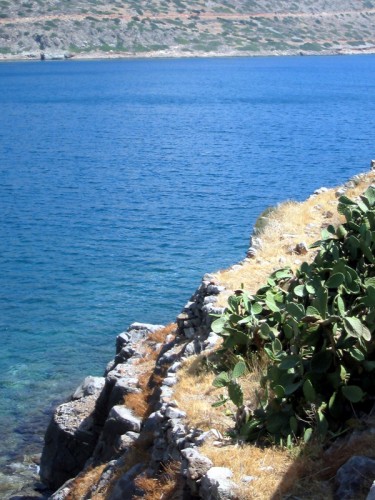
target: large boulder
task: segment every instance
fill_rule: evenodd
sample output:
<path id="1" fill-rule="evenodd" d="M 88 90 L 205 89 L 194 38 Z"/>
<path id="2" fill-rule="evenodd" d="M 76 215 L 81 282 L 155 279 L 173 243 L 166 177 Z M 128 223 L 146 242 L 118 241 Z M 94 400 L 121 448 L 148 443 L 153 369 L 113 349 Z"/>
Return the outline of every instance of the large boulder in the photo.
<path id="1" fill-rule="evenodd" d="M 96 395 L 90 395 L 58 406 L 51 420 L 45 436 L 45 443 L 41 459 L 40 470 L 40 475 L 41 479 L 47 486 L 53 490 L 57 489 L 65 482 L 80 472 L 86 462 L 93 452 L 98 438 L 99 431 L 94 424 L 93 413 L 96 401 Z"/>

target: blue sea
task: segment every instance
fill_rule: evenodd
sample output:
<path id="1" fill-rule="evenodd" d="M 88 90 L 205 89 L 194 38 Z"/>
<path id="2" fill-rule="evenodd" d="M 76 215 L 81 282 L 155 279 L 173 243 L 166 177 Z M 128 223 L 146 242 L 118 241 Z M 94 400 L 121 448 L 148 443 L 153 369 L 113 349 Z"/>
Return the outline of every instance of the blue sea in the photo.
<path id="1" fill-rule="evenodd" d="M 375 152 L 375 56 L 303 57 L 32 62 L 0 64 L 0 482 L 15 470 L 11 465 L 41 451 L 43 435 L 54 405 L 65 400 L 85 375 L 101 375 L 107 362 L 113 357 L 115 336 L 133 322 L 171 323 L 199 284 L 202 274 L 227 267 L 244 257 L 255 220 L 265 208 L 286 199 L 303 200 L 320 186 L 334 186 L 368 169 Z M 5 485 L 0 497 L 8 498 Z"/>

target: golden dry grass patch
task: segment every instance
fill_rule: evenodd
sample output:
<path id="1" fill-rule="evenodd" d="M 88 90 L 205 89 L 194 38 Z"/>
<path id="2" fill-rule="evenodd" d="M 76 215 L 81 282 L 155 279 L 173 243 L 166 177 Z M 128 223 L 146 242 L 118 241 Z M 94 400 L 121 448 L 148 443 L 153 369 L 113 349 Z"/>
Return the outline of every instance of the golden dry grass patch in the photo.
<path id="1" fill-rule="evenodd" d="M 167 336 L 176 334 L 177 326 L 175 323 L 170 323 L 163 328 L 159 329 L 154 332 L 150 333 L 147 339 L 149 341 L 157 342 L 158 343 L 165 342 Z"/>
<path id="2" fill-rule="evenodd" d="M 254 294 L 266 281 L 268 276 L 277 269 L 284 267 L 295 269 L 304 261 L 311 262 L 315 256 L 315 251 L 311 249 L 304 255 L 299 255 L 295 250 L 297 244 L 303 242 L 308 246 L 321 238 L 321 229 L 331 224 L 337 226 L 345 220 L 337 211 L 338 198 L 336 196 L 337 187 L 310 197 L 304 202 L 287 201 L 279 205 L 267 215 L 265 226 L 260 235 L 262 245 L 255 258 L 243 261 L 240 266 L 236 266 L 227 270 L 220 271 L 214 275 L 218 282 L 228 290 L 221 294 L 217 306 L 225 306 L 231 290 L 235 290 L 242 287 Z M 346 197 L 355 198 L 365 191 L 367 187 L 375 181 L 375 172 L 371 171 L 356 180 L 356 185 L 346 191 Z"/>
<path id="3" fill-rule="evenodd" d="M 214 428 L 221 432 L 225 432 L 229 426 L 233 424 L 232 420 L 223 414 L 223 409 L 211 407 L 216 400 L 215 393 L 218 393 L 216 388 L 212 385 L 215 375 L 213 371 L 209 371 L 205 365 L 205 356 L 200 355 L 193 356 L 186 360 L 183 365 L 177 373 L 178 381 L 175 387 L 173 396 L 181 408 L 186 412 L 189 425 L 204 431 Z"/>
<path id="4" fill-rule="evenodd" d="M 97 482 L 100 478 L 107 464 L 103 464 L 96 467 L 84 471 L 76 477 L 73 483 L 67 500 L 81 500 L 86 497 L 90 490 L 91 486 Z"/>
<path id="5" fill-rule="evenodd" d="M 134 500 L 141 498 L 145 500 L 166 500 L 172 498 L 181 484 L 180 463 L 172 461 L 164 465 L 161 474 L 157 477 L 149 477 L 145 474 L 138 477 L 135 482 L 136 484 L 143 492 L 141 496 L 133 496 Z"/>
<path id="6" fill-rule="evenodd" d="M 207 457 L 218 467 L 229 467 L 233 473 L 232 480 L 239 486 L 239 496 L 241 500 L 248 500 L 252 499 L 267 500 L 276 495 L 275 498 L 284 494 L 297 478 L 297 471 L 290 472 L 294 459 L 292 455 L 288 450 L 275 447 L 263 448 L 248 444 L 233 444 L 220 447 L 214 447 L 209 443 L 204 445 L 200 448 L 200 452 Z M 288 480 L 288 484 L 281 481 L 289 471 Z"/>

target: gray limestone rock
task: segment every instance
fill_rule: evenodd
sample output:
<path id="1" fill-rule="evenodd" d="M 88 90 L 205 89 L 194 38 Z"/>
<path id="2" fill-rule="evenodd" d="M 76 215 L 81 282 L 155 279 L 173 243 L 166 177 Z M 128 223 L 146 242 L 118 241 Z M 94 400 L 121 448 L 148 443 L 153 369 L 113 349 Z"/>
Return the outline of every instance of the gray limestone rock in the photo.
<path id="1" fill-rule="evenodd" d="M 78 387 L 72 396 L 72 400 L 79 399 L 91 395 L 99 395 L 103 388 L 105 383 L 105 377 L 99 377 L 87 376 L 83 381 Z"/>
<path id="2" fill-rule="evenodd" d="M 232 477 L 232 473 L 230 469 L 222 467 L 213 467 L 201 478 L 201 485 L 199 491 L 201 497 L 205 500 L 238 500 L 237 487 L 230 479 Z"/>
<path id="3" fill-rule="evenodd" d="M 183 411 L 173 407 L 172 406 L 168 406 L 165 412 L 165 416 L 170 419 L 179 419 L 184 418 L 186 417 L 186 413 Z"/>
<path id="4" fill-rule="evenodd" d="M 104 428 L 104 432 L 110 432 L 115 434 L 120 435 L 124 434 L 129 431 L 140 432 L 141 426 L 141 419 L 135 416 L 129 409 L 124 406 L 120 405 L 115 405 L 110 411 L 106 422 Z"/>
<path id="5" fill-rule="evenodd" d="M 138 382 L 138 378 L 124 377 L 123 378 L 117 379 L 113 387 L 109 397 L 109 407 L 111 407 L 123 403 L 125 395 L 131 393 L 135 393 L 141 391 L 137 388 Z"/>
<path id="6" fill-rule="evenodd" d="M 120 478 L 116 483 L 109 497 L 109 500 L 124 500 L 133 498 L 136 494 L 142 494 L 142 492 L 137 490 L 134 480 L 144 469 L 144 465 L 140 463 L 135 465 L 128 471 L 123 475 Z"/>
<path id="7" fill-rule="evenodd" d="M 353 456 L 338 470 L 335 479 L 336 489 L 334 498 L 337 500 L 349 500 L 365 498 L 369 491 L 375 479 L 375 459 L 370 458 L 363 456 Z"/>
<path id="8" fill-rule="evenodd" d="M 159 429 L 162 422 L 163 422 L 164 418 L 164 417 L 160 411 L 156 411 L 149 415 L 149 416 L 145 421 L 143 425 L 143 429 L 145 432 L 149 432 L 153 433 Z"/>
<path id="9" fill-rule="evenodd" d="M 183 356 L 185 357 L 189 357 L 193 355 L 198 354 L 201 352 L 201 347 L 200 343 L 198 339 L 194 339 L 186 345 L 183 352 Z"/>
<path id="10" fill-rule="evenodd" d="M 221 340 L 221 337 L 215 333 L 211 331 L 206 339 L 203 344 L 205 350 L 208 349 L 212 349 L 216 347 Z"/>
<path id="11" fill-rule="evenodd" d="M 95 449 L 93 456 L 95 461 L 106 461 L 120 456 L 121 452 L 122 438 L 120 437 L 130 432 L 139 433 L 141 426 L 141 419 L 137 417 L 127 408 L 121 405 L 115 405 L 110 411 Z"/>
<path id="12" fill-rule="evenodd" d="M 116 354 L 118 354 L 124 346 L 128 344 L 129 343 L 131 339 L 131 334 L 130 336 L 129 332 L 123 332 L 116 337 Z"/>
<path id="13" fill-rule="evenodd" d="M 183 450 L 182 449 L 181 454 L 185 460 L 184 459 L 183 467 L 186 473 L 186 477 L 191 480 L 196 481 L 206 474 L 208 470 L 212 468 L 213 464 L 209 459 L 201 454 L 194 448 L 187 448 Z"/>
<path id="14" fill-rule="evenodd" d="M 116 437 L 114 445 L 117 452 L 122 453 L 126 451 L 136 442 L 139 437 L 139 433 L 129 432 L 128 433 Z"/>
<path id="15" fill-rule="evenodd" d="M 173 375 L 170 375 L 164 379 L 163 384 L 169 387 L 172 387 L 177 384 L 177 377 Z"/>
<path id="16" fill-rule="evenodd" d="M 41 480 L 53 490 L 56 490 L 68 480 L 80 472 L 88 458 L 90 457 L 95 447 L 98 435 L 98 430 L 94 424 L 93 413 L 96 401 L 96 397 L 92 395 L 58 406 L 51 420 L 45 436 L 45 443 L 41 457 L 40 470 Z"/>

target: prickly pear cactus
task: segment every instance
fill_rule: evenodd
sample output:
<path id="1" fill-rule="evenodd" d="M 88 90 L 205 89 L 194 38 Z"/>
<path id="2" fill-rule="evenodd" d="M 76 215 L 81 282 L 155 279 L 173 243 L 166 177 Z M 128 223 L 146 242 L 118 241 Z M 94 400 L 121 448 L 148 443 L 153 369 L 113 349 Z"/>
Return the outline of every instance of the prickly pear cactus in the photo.
<path id="1" fill-rule="evenodd" d="M 344 196 L 339 198 L 338 211 L 345 216 L 346 222 L 337 228 L 330 226 L 322 232 L 322 239 L 313 245 L 318 251 L 312 264 L 303 263 L 294 275 L 290 269 L 281 269 L 271 275 L 266 283 L 254 297 L 242 290 L 230 298 L 225 313 L 213 322 L 212 329 L 224 338 L 223 353 L 229 350 L 250 366 L 254 354 L 264 353 L 268 359 L 268 367 L 262 381 L 256 408 L 238 431 L 251 441 L 265 436 L 291 444 L 296 437 L 303 436 L 306 441 L 314 434 L 322 437 L 344 433 L 352 418 L 371 409 L 375 391 L 375 189 L 371 186 L 356 202 Z M 229 398 L 238 406 L 243 405 L 242 397 L 238 397 L 240 383 L 231 373 L 226 384 Z"/>

